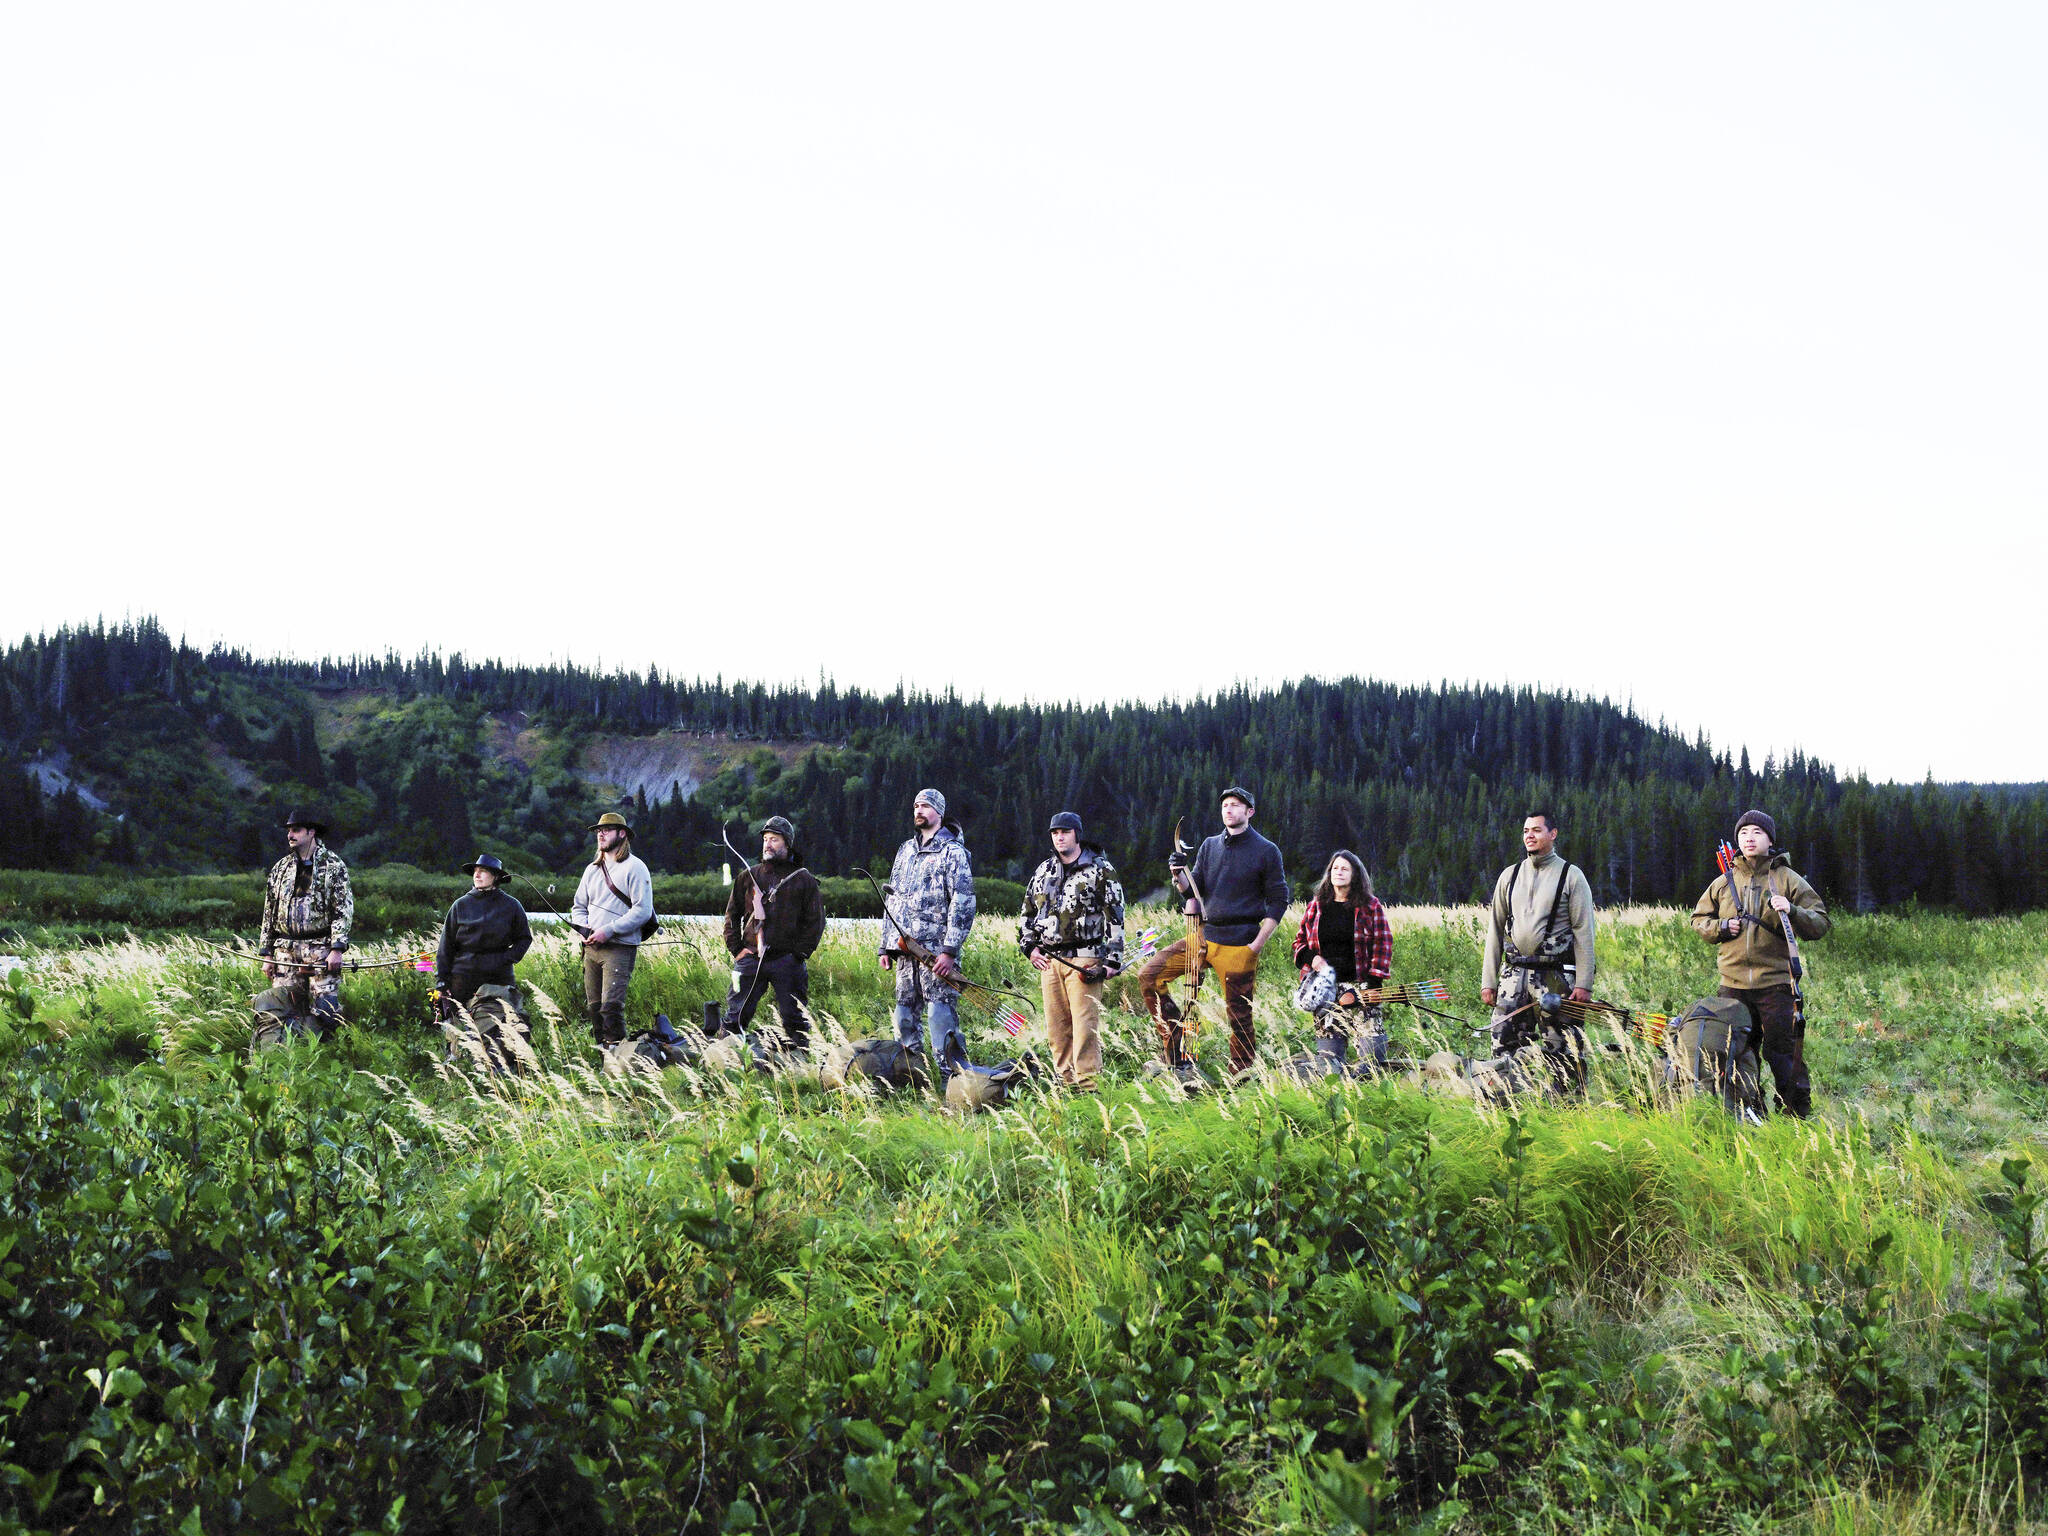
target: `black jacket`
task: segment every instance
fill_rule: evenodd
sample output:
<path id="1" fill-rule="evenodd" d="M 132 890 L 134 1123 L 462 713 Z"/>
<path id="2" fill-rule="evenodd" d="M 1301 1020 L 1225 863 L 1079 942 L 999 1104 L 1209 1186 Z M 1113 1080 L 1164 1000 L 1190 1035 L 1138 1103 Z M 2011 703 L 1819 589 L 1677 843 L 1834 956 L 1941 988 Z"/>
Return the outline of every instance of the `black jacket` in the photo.
<path id="1" fill-rule="evenodd" d="M 532 937 L 527 915 L 520 903 L 506 891 L 495 887 L 489 890 L 471 889 L 452 905 L 444 921 L 436 962 L 437 973 L 444 983 L 458 973 L 486 982 L 510 984 L 514 965 L 531 949 Z"/>
<path id="2" fill-rule="evenodd" d="M 733 882 L 725 915 L 724 937 L 728 953 L 736 956 L 746 945 L 754 889 L 759 885 L 765 890 L 762 932 L 763 960 L 770 953 L 787 953 L 806 960 L 820 943 L 826 926 L 821 887 L 795 850 L 771 872 L 766 862 L 747 868 Z"/>
<path id="3" fill-rule="evenodd" d="M 1193 878 L 1202 896 L 1205 940 L 1228 946 L 1250 945 L 1265 918 L 1278 922 L 1285 914 L 1290 895 L 1279 848 L 1249 826 L 1238 835 L 1216 834 L 1204 840 L 1194 861 Z"/>

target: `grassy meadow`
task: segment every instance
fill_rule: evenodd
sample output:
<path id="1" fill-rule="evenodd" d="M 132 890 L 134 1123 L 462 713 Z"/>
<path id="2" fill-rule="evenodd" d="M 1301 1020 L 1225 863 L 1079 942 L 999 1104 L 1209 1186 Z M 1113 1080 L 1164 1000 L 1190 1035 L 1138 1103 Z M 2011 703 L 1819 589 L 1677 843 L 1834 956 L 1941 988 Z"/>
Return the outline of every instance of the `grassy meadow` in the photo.
<path id="1" fill-rule="evenodd" d="M 1809 1046 L 1818 1115 L 1741 1128 L 1712 1105 L 1669 1101 L 1656 1063 L 1624 1040 L 1598 1053 L 1588 1101 L 1490 1112 L 1410 1080 L 1302 1085 L 1281 1072 L 1191 1099 L 1140 1074 L 1155 1047 L 1130 981 L 1111 983 L 1100 1093 L 1031 1092 L 1004 1112 L 962 1119 L 925 1094 L 835 1094 L 799 1077 L 605 1073 L 583 1017 L 577 958 L 557 935 L 521 965 L 544 1073 L 497 1081 L 444 1065 L 423 977 L 403 968 L 346 977 L 348 1032 L 249 1059 L 251 967 L 181 938 L 37 948 L 0 996 L 0 1110 L 12 1155 L 0 1179 L 0 1531 L 1528 1531 L 2041 1532 L 2048 1459 L 2048 1273 L 2040 1199 L 2048 1124 L 2048 915 L 1982 921 L 1910 912 L 1843 920 L 1811 953 Z M 1603 913 L 1599 997 L 1666 1011 L 1713 990 L 1711 951 L 1668 909 Z M 813 1003 L 826 1039 L 887 1034 L 890 987 L 865 928 L 836 928 L 813 963 Z M 1446 979 L 1450 1013 L 1479 1024 L 1477 914 L 1396 908 L 1396 980 Z M 715 928 L 685 927 L 635 971 L 628 1027 L 661 1010 L 686 1025 L 727 983 Z M 1272 1066 L 1312 1044 L 1289 1001 L 1288 924 L 1265 955 L 1256 1011 Z M 963 957 L 968 974 L 1036 993 L 1007 914 L 991 912 Z M 1465 1023 L 1388 1010 L 1396 1056 L 1472 1047 Z M 1016 1053 L 971 993 L 962 1010 L 977 1061 Z M 1225 1033 L 1213 1013 L 1198 1055 L 1215 1072 Z M 427 947 L 402 933 L 369 957 Z"/>

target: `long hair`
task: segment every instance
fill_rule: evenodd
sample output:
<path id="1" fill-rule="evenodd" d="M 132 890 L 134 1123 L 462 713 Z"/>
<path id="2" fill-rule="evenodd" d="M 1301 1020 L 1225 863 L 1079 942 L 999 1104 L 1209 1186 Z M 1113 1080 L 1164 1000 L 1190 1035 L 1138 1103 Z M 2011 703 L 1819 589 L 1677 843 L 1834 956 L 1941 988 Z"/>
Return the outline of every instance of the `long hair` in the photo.
<path id="1" fill-rule="evenodd" d="M 1374 895 L 1372 879 L 1359 857 L 1349 850 L 1339 850 L 1331 858 L 1316 894 L 1317 902 L 1325 904 L 1338 900 L 1329 872 L 1341 860 L 1349 864 L 1352 872 L 1352 882 L 1349 900 L 1360 903 Z"/>

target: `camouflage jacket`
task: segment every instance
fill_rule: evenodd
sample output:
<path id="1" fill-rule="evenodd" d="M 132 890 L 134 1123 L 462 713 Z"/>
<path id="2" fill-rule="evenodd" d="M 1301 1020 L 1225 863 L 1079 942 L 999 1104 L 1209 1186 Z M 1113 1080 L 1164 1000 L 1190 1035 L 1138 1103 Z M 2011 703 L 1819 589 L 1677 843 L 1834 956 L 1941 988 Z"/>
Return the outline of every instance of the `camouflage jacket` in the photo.
<path id="1" fill-rule="evenodd" d="M 1703 939 L 1718 946 L 1717 960 L 1723 984 L 1742 990 L 1792 986 L 1790 953 L 1777 912 L 1769 905 L 1772 894 L 1783 894 L 1792 907 L 1787 915 L 1795 935 L 1802 940 L 1819 939 L 1832 926 L 1823 901 L 1813 886 L 1791 868 L 1784 853 L 1774 853 L 1762 858 L 1739 857 L 1734 872 L 1716 877 L 1696 904 L 1691 924 Z M 1735 937 L 1726 936 L 1724 922 L 1744 918 Z"/>
<path id="2" fill-rule="evenodd" d="M 1099 845 L 1084 842 L 1073 865 L 1064 865 L 1056 855 L 1048 858 L 1033 875 L 1026 890 L 1017 941 L 1026 954 L 1035 948 L 1071 955 L 1077 952 L 1095 953 L 1111 968 L 1121 968 L 1124 944 L 1124 893 L 1116 872 Z"/>
<path id="3" fill-rule="evenodd" d="M 909 937 L 933 951 L 959 956 L 976 916 L 976 898 L 972 882 L 971 857 L 956 825 L 947 822 L 926 843 L 913 836 L 900 845 L 892 865 L 880 947 L 882 954 L 895 950 L 899 917 Z"/>
<path id="4" fill-rule="evenodd" d="M 348 871 L 343 861 L 322 842 L 315 842 L 307 896 L 294 900 L 294 888 L 299 860 L 290 852 L 270 869 L 258 945 L 259 954 L 270 954 L 276 942 L 299 937 L 324 938 L 330 949 L 346 949 L 349 940 L 354 906 Z"/>

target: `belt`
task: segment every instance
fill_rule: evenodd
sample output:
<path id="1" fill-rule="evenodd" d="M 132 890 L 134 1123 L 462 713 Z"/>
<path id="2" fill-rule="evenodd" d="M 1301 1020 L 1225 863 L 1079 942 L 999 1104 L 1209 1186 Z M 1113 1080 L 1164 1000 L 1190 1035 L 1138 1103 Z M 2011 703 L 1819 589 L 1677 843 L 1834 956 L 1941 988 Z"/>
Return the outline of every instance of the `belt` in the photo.
<path id="1" fill-rule="evenodd" d="M 1533 971 L 1575 969 L 1575 963 L 1560 956 L 1548 959 L 1532 958 L 1515 955 L 1506 957 L 1505 964 L 1510 968 Z"/>

